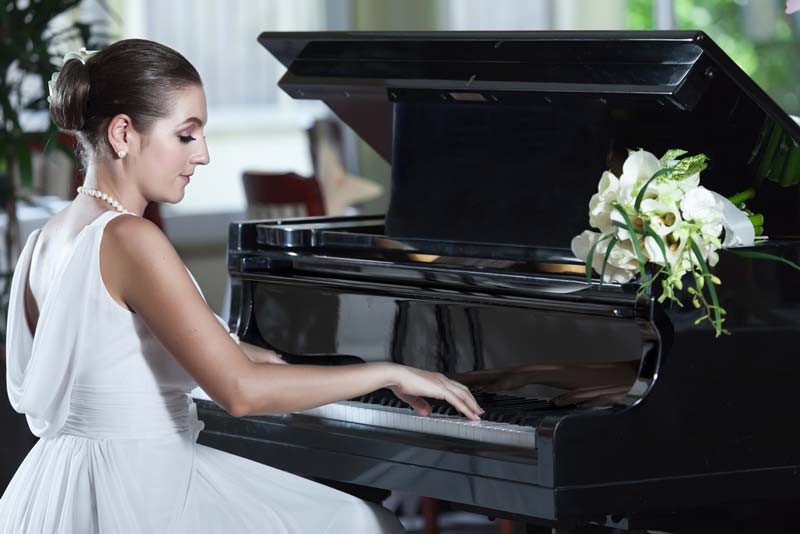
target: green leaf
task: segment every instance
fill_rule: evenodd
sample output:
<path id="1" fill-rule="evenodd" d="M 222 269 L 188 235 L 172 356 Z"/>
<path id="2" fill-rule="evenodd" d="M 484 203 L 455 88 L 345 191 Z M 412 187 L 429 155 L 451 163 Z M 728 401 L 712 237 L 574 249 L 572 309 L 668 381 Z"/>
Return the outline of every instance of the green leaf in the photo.
<path id="1" fill-rule="evenodd" d="M 0 136 L 0 176 L 4 175 L 8 173 L 8 149 L 7 142 Z"/>
<path id="2" fill-rule="evenodd" d="M 665 167 L 671 162 L 678 159 L 681 156 L 687 154 L 687 151 L 682 149 L 668 149 L 665 153 L 660 160 L 661 167 Z"/>
<path id="3" fill-rule="evenodd" d="M 601 237 L 589 250 L 586 260 L 586 273 L 587 283 L 591 286 L 592 276 L 592 270 L 593 258 L 595 251 L 596 247 L 603 241 L 612 237 L 614 234 L 607 234 Z"/>
<path id="4" fill-rule="evenodd" d="M 779 183 L 780 186 L 787 187 L 796 184 L 800 181 L 800 147 L 793 144 L 789 151 L 785 164 L 779 174 L 771 176 L 772 179 Z"/>
<path id="5" fill-rule="evenodd" d="M 646 224 L 644 229 L 646 234 L 654 239 L 658 245 L 662 253 L 663 258 L 665 263 L 664 267 L 667 273 L 670 274 L 671 270 L 667 256 L 665 244 L 663 240 L 652 228 L 649 224 Z"/>
<path id="6" fill-rule="evenodd" d="M 680 160 L 672 167 L 673 171 L 672 178 L 679 180 L 701 172 L 707 168 L 708 157 L 704 154 L 698 154 L 696 155 L 687 157 Z"/>
<path id="7" fill-rule="evenodd" d="M 661 176 L 667 175 L 672 173 L 674 171 L 670 168 L 662 168 L 657 171 L 644 185 L 640 190 L 635 200 L 634 207 L 635 211 L 639 211 L 642 202 L 647 189 L 652 182 Z"/>
<path id="8" fill-rule="evenodd" d="M 600 275 L 600 280 L 599 285 L 601 288 L 604 281 L 604 279 L 609 257 L 614 247 L 618 243 L 618 238 L 614 235 L 610 240 L 606 249 L 604 260 L 602 268 Z"/>
<path id="9" fill-rule="evenodd" d="M 17 143 L 16 150 L 16 161 L 19 168 L 21 184 L 24 187 L 32 188 L 33 183 L 32 158 L 30 147 L 25 140 L 21 140 Z"/>
<path id="10" fill-rule="evenodd" d="M 757 259 L 763 259 L 781 262 L 799 271 L 800 271 L 800 265 L 780 256 L 762 252 L 727 249 L 730 252 L 739 256 Z"/>
<path id="11" fill-rule="evenodd" d="M 642 281 L 644 282 L 646 278 L 646 274 L 644 268 L 645 264 L 639 243 L 635 236 L 637 232 L 635 231 L 628 214 L 624 208 L 615 202 L 614 206 L 621 214 L 625 222 L 630 235 L 639 264 L 639 269 Z"/>
<path id="12" fill-rule="evenodd" d="M 757 186 L 770 174 L 771 166 L 777 150 L 780 144 L 782 129 L 776 122 L 771 125 L 771 132 L 766 145 L 761 145 L 757 157 L 759 161 L 754 173 L 757 182 L 753 185 Z"/>

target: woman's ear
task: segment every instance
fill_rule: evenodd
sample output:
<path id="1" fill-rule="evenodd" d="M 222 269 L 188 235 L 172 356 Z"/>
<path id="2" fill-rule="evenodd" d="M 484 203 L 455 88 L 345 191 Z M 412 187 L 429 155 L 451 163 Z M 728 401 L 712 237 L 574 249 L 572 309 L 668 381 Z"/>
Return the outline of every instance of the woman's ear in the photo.
<path id="1" fill-rule="evenodd" d="M 116 158 L 122 159 L 128 154 L 130 145 L 132 138 L 135 134 L 130 117 L 124 114 L 118 114 L 112 118 L 108 125 L 107 136 L 110 146 Z"/>

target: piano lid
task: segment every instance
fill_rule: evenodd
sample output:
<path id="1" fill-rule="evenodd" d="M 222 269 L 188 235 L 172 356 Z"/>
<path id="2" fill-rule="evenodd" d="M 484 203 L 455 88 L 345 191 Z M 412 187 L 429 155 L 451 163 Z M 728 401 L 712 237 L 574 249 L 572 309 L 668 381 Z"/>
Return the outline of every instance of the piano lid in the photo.
<path id="1" fill-rule="evenodd" d="M 294 98 L 321 99 L 392 165 L 392 189 L 385 230 L 388 236 L 526 246 L 569 247 L 570 239 L 588 227 L 588 203 L 605 168 L 619 174 L 628 149 L 641 147 L 660 156 L 669 148 L 683 148 L 692 153 L 705 152 L 712 161 L 701 177 L 703 185 L 726 196 L 756 185 L 759 194 L 749 207 L 766 213 L 766 232 L 773 237 L 800 234 L 800 200 L 795 182 L 800 179 L 800 127 L 733 62 L 705 33 L 695 31 L 629 32 L 579 32 L 261 33 L 258 41 L 289 69 L 278 84 Z"/>

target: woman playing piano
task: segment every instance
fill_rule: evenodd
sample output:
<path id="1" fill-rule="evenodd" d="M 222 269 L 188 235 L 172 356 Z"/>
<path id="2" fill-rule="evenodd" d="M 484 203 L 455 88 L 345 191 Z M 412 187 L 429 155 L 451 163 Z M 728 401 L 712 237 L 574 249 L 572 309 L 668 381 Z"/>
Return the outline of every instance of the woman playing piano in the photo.
<path id="1" fill-rule="evenodd" d="M 179 203 L 196 167 L 210 163 L 205 139 L 206 101 L 199 74 L 183 56 L 165 46 L 142 40 L 120 41 L 93 55 L 69 54 L 53 85 L 50 103 L 54 123 L 76 137 L 85 169 L 85 181 L 74 201 L 28 237 L 18 262 L 12 285 L 7 338 L 8 392 L 13 408 L 26 415 L 32 432 L 41 438 L 18 470 L 0 501 L 0 533 L 91 533 L 220 532 L 365 533 L 403 531 L 395 517 L 386 510 L 311 481 L 195 443 L 202 424 L 187 393 L 197 385 L 233 416 L 297 411 L 350 398 L 387 386 L 423 415 L 431 411 L 422 396 L 446 400 L 471 420 L 482 411 L 466 387 L 439 374 L 386 363 L 328 367 L 286 365 L 275 353 L 237 341 L 207 305 L 195 281 L 162 231 L 141 216 L 149 201 Z"/>

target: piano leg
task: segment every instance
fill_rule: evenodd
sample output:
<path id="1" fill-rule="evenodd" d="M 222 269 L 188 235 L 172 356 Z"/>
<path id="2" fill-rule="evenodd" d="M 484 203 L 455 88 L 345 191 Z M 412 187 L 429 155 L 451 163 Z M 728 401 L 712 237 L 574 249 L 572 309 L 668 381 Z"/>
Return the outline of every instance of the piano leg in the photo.
<path id="1" fill-rule="evenodd" d="M 421 497 L 421 509 L 423 520 L 424 530 L 424 534 L 439 534 L 438 523 L 438 511 L 439 507 L 436 499 L 429 497 Z"/>
<path id="2" fill-rule="evenodd" d="M 515 526 L 513 521 L 506 519 L 496 519 L 497 527 L 497 534 L 516 534 L 515 530 Z"/>

